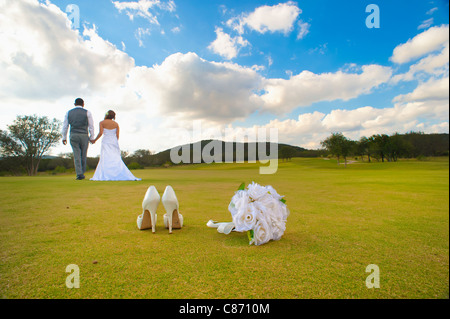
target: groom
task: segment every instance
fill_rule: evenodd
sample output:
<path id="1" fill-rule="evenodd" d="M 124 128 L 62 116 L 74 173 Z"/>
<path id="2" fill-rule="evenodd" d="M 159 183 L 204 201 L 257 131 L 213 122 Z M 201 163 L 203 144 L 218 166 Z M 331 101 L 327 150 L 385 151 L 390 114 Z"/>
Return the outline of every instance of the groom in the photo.
<path id="1" fill-rule="evenodd" d="M 62 144 L 67 145 L 67 135 L 70 124 L 70 143 L 73 150 L 74 160 L 74 164 L 77 176 L 76 180 L 81 180 L 85 179 L 84 174 L 86 170 L 87 150 L 88 150 L 89 142 L 95 139 L 94 134 L 94 123 L 91 112 L 85 109 L 84 108 L 84 101 L 80 98 L 75 99 L 75 107 L 66 113 L 63 125 L 62 133 L 63 139 Z"/>

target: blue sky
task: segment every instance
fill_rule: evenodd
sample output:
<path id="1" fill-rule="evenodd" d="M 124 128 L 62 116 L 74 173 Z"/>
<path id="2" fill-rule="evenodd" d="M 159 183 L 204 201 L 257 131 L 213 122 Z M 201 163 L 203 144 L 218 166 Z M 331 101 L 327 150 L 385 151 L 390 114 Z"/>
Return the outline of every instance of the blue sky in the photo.
<path id="1" fill-rule="evenodd" d="M 347 63 L 366 64 L 372 63 L 389 64 L 389 59 L 395 46 L 417 35 L 419 24 L 433 16 L 433 25 L 448 24 L 448 1 L 379 1 L 381 25 L 379 29 L 370 29 L 365 26 L 365 19 L 370 14 L 365 12 L 366 6 L 374 1 L 349 0 L 343 1 L 324 1 L 310 0 L 296 3 L 302 11 L 298 19 L 310 24 L 309 34 L 301 40 L 297 40 L 297 27 L 286 35 L 280 32 L 261 34 L 254 31 L 247 32 L 246 37 L 252 46 L 232 61 L 242 65 L 267 64 L 267 56 L 271 56 L 274 62 L 265 74 L 272 77 L 286 76 L 285 71 L 308 70 L 318 73 L 336 71 Z M 176 1 L 176 12 L 156 12 L 160 26 L 154 25 L 141 16 L 131 21 L 126 13 L 119 13 L 111 0 L 85 1 L 51 1 L 64 11 L 67 5 L 73 3 L 80 7 L 81 24 L 96 25 L 100 36 L 121 48 L 122 41 L 126 46 L 126 50 L 136 61 L 137 65 L 161 64 L 168 55 L 178 52 L 195 52 L 205 59 L 217 61 L 224 60 L 206 48 L 215 38 L 215 27 L 221 27 L 229 31 L 223 24 L 234 16 L 251 11 L 263 5 L 273 6 L 284 2 L 274 1 L 232 1 L 200 0 Z M 150 34 L 142 37 L 144 47 L 140 47 L 135 35 L 137 28 L 150 29 Z M 439 8 L 430 15 L 426 13 L 433 8 Z M 181 31 L 173 33 L 171 29 L 179 27 Z"/>
<path id="2" fill-rule="evenodd" d="M 399 0 L 369 1 L 354 0 L 338 1 L 310 0 L 295 2 L 302 11 L 297 20 L 302 20 L 310 24 L 309 34 L 301 40 L 297 40 L 297 27 L 286 35 L 280 32 L 261 34 L 255 31 L 247 32 L 246 37 L 253 47 L 244 51 L 232 61 L 242 65 L 267 64 L 266 56 L 271 56 L 274 62 L 265 74 L 272 77 L 286 76 L 285 71 L 290 70 L 294 71 L 307 70 L 317 73 L 336 71 L 347 63 L 366 64 L 374 63 L 388 64 L 394 47 L 418 34 L 418 26 L 424 21 L 432 17 L 433 25 L 448 24 L 448 1 L 403 1 Z M 273 6 L 284 2 L 276 1 L 232 1 L 200 0 L 176 1 L 176 12 L 155 11 L 160 25 L 153 25 L 142 17 L 136 17 L 131 21 L 125 12 L 118 12 L 111 0 L 81 1 L 68 0 L 62 1 L 51 1 L 64 11 L 68 4 L 77 4 L 80 8 L 81 24 L 96 25 L 100 36 L 121 48 L 122 41 L 126 46 L 127 51 L 136 61 L 137 65 L 161 64 L 168 55 L 178 52 L 195 52 L 205 59 L 217 61 L 224 60 L 206 48 L 215 38 L 215 27 L 221 27 L 228 31 L 224 23 L 234 16 L 250 12 L 263 5 Z M 377 3 L 380 8 L 381 28 L 368 29 L 364 21 L 369 14 L 364 11 L 369 3 Z M 143 37 L 144 47 L 140 47 L 135 35 L 137 28 L 150 29 L 150 34 Z M 439 8 L 430 15 L 426 13 L 433 8 Z M 171 29 L 179 27 L 181 31 L 173 33 Z"/>
<path id="3" fill-rule="evenodd" d="M 11 122 L 17 114 L 36 113 L 62 119 L 76 97 L 83 96 L 98 122 L 108 107 L 118 111 L 118 121 L 123 129 L 122 148 L 131 151 L 141 148 L 160 151 L 187 141 L 176 134 L 176 128 L 190 130 L 193 120 L 201 120 L 204 128 L 278 128 L 280 142 L 311 148 L 318 148 L 321 140 L 332 132 L 340 131 L 350 138 L 357 139 L 364 135 L 411 131 L 448 132 L 448 83 L 448 1 L 358 0 L 334 1 L 329 0 L 281 1 L 156 0 L 115 1 L 54 0 L 50 1 L 20 0 L 13 3 L 2 3 L 4 15 L 0 17 L 2 43 L 11 44 L 9 49 L 0 56 L 0 62 L 7 66 L 4 89 L 0 94 L 2 105 L 12 109 L 0 123 L 2 128 Z M 68 4 L 76 4 L 80 10 L 80 29 L 61 26 Z M 366 6 L 372 3 L 378 5 L 380 12 L 380 28 L 368 28 Z M 30 44 L 37 39 L 42 47 L 34 51 Z M 93 153 L 99 153 L 99 145 L 91 147 Z M 70 151 L 59 146 L 54 152 Z M 25 73 L 29 81 L 21 83 Z M 17 57 L 27 57 L 27 64 Z"/>

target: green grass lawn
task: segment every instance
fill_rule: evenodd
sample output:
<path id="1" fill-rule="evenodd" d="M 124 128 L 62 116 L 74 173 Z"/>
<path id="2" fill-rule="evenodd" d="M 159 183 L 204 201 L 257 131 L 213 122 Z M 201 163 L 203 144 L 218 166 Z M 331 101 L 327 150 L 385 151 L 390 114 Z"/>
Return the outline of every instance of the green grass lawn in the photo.
<path id="1" fill-rule="evenodd" d="M 420 162 L 415 160 L 390 163 L 354 163 L 345 168 L 332 160 L 314 159 L 295 159 L 286 163 L 281 162 L 275 175 L 259 175 L 259 164 L 228 164 L 196 165 L 163 169 L 149 169 L 132 171 L 142 182 L 109 182 L 75 181 L 75 175 L 24 177 L 0 177 L 0 292 L 2 298 L 449 298 L 449 163 L 447 158 Z M 221 234 L 205 225 L 208 220 L 232 221 L 227 207 L 240 182 L 252 183 L 269 184 L 285 197 L 291 212 L 283 239 L 260 246 L 249 246 L 246 233 Z M 150 185 L 155 185 L 162 196 L 166 184 L 175 189 L 186 226 L 170 235 L 163 225 L 164 207 L 159 205 L 156 232 L 138 230 L 136 224 L 144 194 Z M 66 288 L 66 267 L 74 263 L 80 268 L 80 289 Z M 368 264 L 377 264 L 380 269 L 380 288 L 368 289 L 365 284 Z"/>

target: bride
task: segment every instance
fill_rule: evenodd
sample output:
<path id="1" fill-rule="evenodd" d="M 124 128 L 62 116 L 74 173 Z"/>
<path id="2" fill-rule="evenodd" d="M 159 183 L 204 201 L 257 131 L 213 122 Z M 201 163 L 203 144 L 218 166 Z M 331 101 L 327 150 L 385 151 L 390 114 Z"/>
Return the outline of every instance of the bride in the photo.
<path id="1" fill-rule="evenodd" d="M 99 134 L 95 139 L 91 141 L 94 144 L 103 134 L 104 136 L 102 142 L 99 162 L 95 171 L 94 176 L 89 180 L 96 181 L 113 181 L 136 180 L 142 180 L 137 178 L 132 174 L 124 163 L 121 157 L 121 153 L 118 142 L 119 136 L 119 127 L 118 123 L 114 121 L 116 113 L 110 109 L 106 114 L 104 120 L 100 122 Z"/>

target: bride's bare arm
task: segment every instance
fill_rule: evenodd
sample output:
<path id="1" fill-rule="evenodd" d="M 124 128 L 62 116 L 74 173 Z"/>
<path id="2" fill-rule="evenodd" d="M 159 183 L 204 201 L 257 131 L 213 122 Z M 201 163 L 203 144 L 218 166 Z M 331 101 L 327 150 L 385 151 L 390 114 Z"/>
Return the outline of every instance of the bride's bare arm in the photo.
<path id="1" fill-rule="evenodd" d="M 96 138 L 91 142 L 94 143 L 103 135 L 103 122 L 100 122 L 99 125 L 99 133 Z"/>

